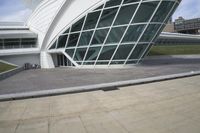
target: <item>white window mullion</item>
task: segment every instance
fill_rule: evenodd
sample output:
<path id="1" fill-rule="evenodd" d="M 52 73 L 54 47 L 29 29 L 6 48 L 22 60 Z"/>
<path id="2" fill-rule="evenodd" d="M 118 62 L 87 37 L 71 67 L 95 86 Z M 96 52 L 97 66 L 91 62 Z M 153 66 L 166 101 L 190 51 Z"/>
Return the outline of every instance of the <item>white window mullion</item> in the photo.
<path id="1" fill-rule="evenodd" d="M 94 67 L 95 67 L 98 60 L 104 47 L 108 37 L 112 29 L 115 22 L 120 11 L 123 4 L 124 0 L 122 0 L 122 1 L 119 7 L 118 8 L 117 12 L 110 27 L 106 37 L 101 47 L 98 55 L 95 61 Z"/>
<path id="2" fill-rule="evenodd" d="M 163 0 L 160 0 L 160 1 L 153 13 L 151 17 L 148 22 L 148 23 L 145 27 L 143 31 L 138 39 L 136 43 L 130 52 L 127 58 L 124 63 L 124 66 L 126 64 L 130 57 L 133 52 L 138 44 L 140 40 L 144 34 L 151 22 L 153 18 L 161 4 Z"/>
<path id="3" fill-rule="evenodd" d="M 102 15 L 105 7 L 105 3 L 104 2 L 103 9 L 102 7 L 101 12 L 98 19 L 97 23 L 96 23 L 94 31 L 91 38 L 88 46 L 87 45 L 87 49 L 82 62 L 81 65 L 82 67 L 83 65 L 83 64 L 86 58 L 88 52 L 93 39 L 95 34 L 95 32 L 97 29 L 99 23 Z"/>
<path id="4" fill-rule="evenodd" d="M 142 2 L 142 0 L 140 0 L 140 1 L 131 19 L 129 22 L 129 23 L 124 32 L 115 50 L 108 64 L 109 67 L 111 63 L 119 47 L 123 40 L 123 39 L 125 36 L 134 18 L 139 9 Z"/>
<path id="5" fill-rule="evenodd" d="M 139 62 L 142 58 L 150 46 L 153 42 L 153 41 L 162 27 L 167 18 L 168 18 L 176 6 L 177 3 L 175 2 L 172 9 L 170 11 L 164 20 L 160 27 L 157 31 L 156 33 L 150 42 L 147 47 L 142 54 L 138 60 L 137 63 L 139 63 Z"/>

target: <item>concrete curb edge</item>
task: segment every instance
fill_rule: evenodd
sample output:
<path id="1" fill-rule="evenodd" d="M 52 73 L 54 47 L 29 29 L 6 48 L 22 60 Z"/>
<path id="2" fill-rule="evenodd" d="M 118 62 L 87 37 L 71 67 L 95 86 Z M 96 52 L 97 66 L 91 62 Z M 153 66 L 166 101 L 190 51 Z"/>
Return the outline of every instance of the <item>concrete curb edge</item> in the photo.
<path id="1" fill-rule="evenodd" d="M 98 84 L 94 85 L 80 86 L 75 87 L 63 88 L 58 89 L 48 90 L 37 91 L 20 93 L 10 94 L 0 95 L 0 101 L 14 100 L 19 99 L 24 99 L 28 98 L 41 97 L 48 96 L 65 94 L 82 92 L 100 90 L 105 90 L 111 88 L 120 87 L 124 86 L 142 84 L 155 82 L 169 80 L 174 79 L 187 77 L 200 75 L 200 71 L 192 71 L 190 72 L 175 74 L 160 76 L 139 79 L 133 80 L 122 81 L 107 83 Z"/>

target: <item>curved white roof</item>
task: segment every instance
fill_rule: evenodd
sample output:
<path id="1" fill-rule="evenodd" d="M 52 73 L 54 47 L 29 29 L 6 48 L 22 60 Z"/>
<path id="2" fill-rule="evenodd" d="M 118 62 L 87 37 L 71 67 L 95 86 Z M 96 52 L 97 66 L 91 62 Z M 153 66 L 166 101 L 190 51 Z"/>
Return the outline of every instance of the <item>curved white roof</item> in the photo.
<path id="1" fill-rule="evenodd" d="M 79 18 L 85 15 L 89 11 L 100 5 L 107 0 L 43 0 L 37 7 L 29 19 L 27 23 L 31 30 L 38 34 L 38 36 L 39 46 L 43 49 L 41 50 L 45 50 L 48 45 L 54 40 L 55 40 L 58 35 L 65 30 L 73 23 L 79 20 Z"/>

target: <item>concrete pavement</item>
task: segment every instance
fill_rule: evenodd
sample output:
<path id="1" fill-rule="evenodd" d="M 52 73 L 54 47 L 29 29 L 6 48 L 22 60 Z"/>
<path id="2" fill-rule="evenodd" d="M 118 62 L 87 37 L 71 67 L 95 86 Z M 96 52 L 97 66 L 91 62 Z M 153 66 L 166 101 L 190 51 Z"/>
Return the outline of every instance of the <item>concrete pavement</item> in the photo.
<path id="1" fill-rule="evenodd" d="M 31 70 L 22 72 L 14 76 L 0 82 L 0 95 L 8 94 L 12 94 L 28 92 L 52 90 L 54 91 L 61 88 L 69 89 L 73 87 L 77 88 L 77 87 L 101 84 L 108 83 L 118 82 L 130 80 L 135 80 L 160 76 L 175 74 L 185 73 L 193 71 L 200 71 L 200 55 L 195 55 L 191 56 L 164 56 L 152 58 L 145 60 L 141 65 L 135 66 L 131 68 L 117 69 L 85 69 L 63 68 L 59 68 L 48 70 Z"/>
<path id="2" fill-rule="evenodd" d="M 199 133 L 200 131 L 200 75 L 188 78 L 178 79 L 160 82 L 134 86 L 123 87 L 118 90 L 112 91 L 97 91 L 73 94 L 39 98 L 4 102 L 0 102 L 0 133 L 76 133 L 150 133 Z"/>

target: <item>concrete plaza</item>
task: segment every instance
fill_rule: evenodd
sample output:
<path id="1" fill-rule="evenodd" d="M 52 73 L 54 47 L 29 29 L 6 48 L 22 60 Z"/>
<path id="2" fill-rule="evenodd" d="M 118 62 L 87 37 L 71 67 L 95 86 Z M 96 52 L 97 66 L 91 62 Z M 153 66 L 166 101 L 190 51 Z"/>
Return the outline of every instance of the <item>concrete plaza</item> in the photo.
<path id="1" fill-rule="evenodd" d="M 97 91 L 64 95 L 31 99 L 19 100 L 14 101 L 0 102 L 0 133 L 200 133 L 200 127 L 200 76 L 196 76 L 192 77 L 166 81 L 141 85 L 133 86 L 123 87 L 113 91 Z"/>

